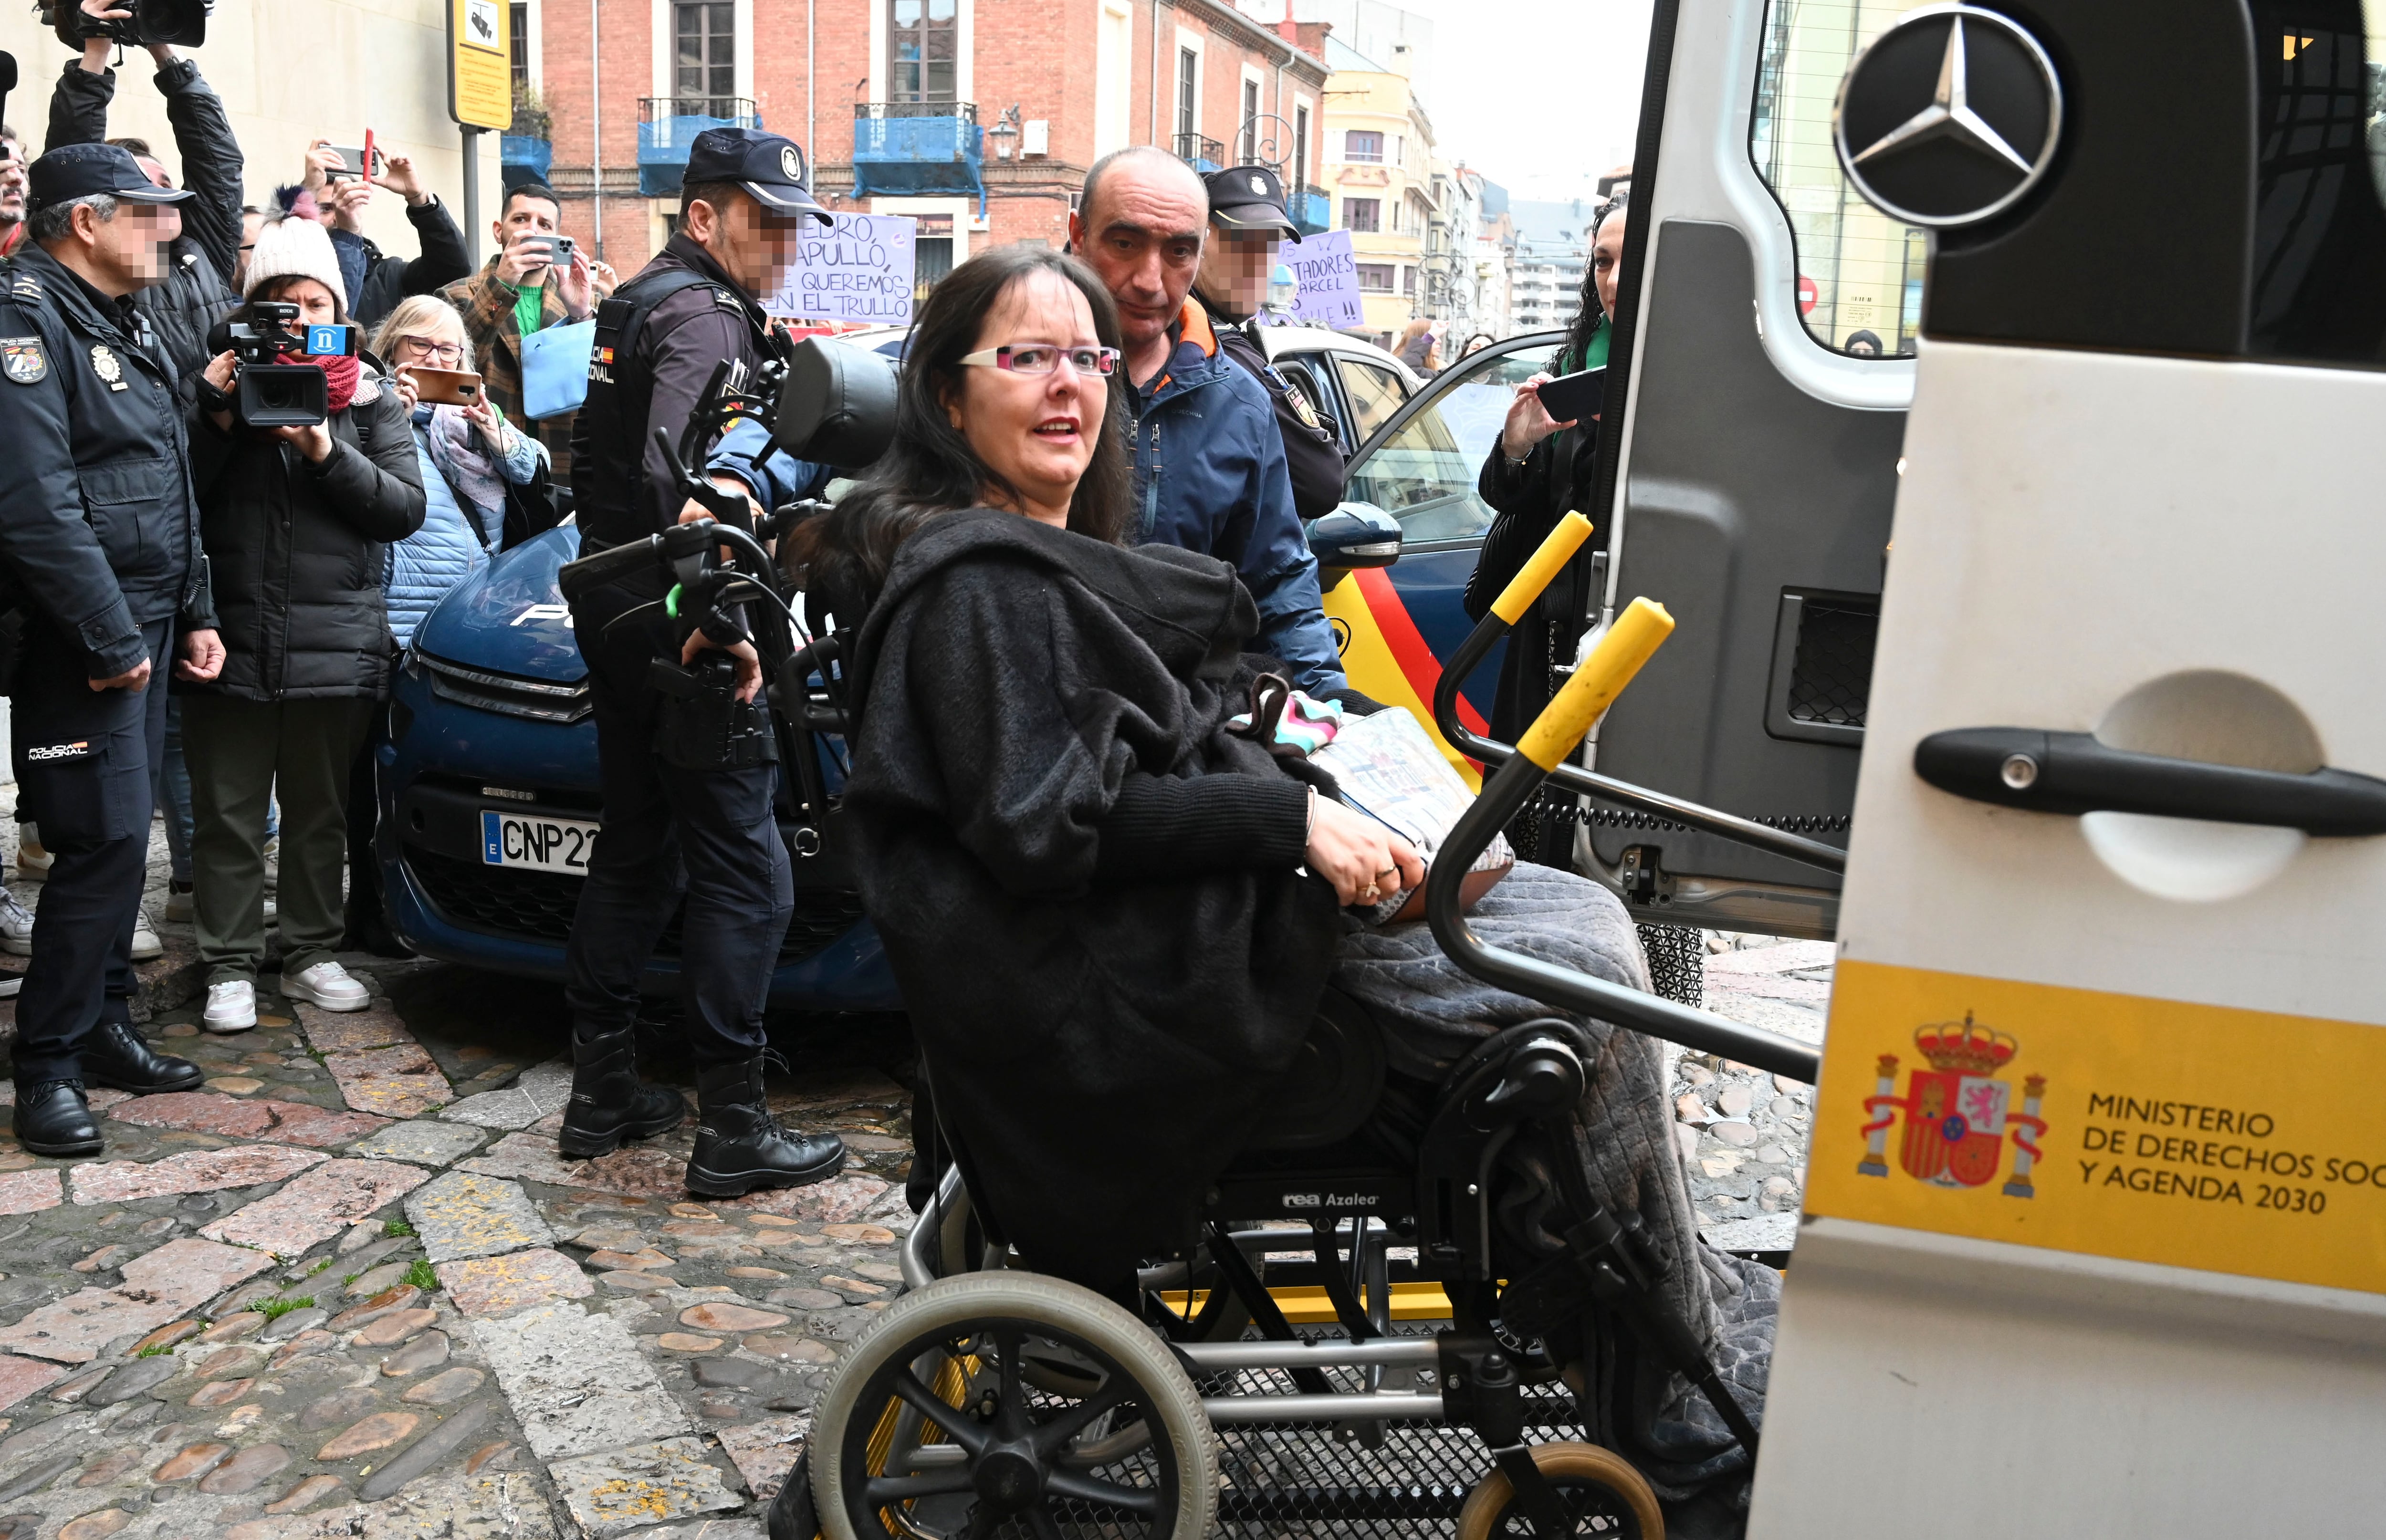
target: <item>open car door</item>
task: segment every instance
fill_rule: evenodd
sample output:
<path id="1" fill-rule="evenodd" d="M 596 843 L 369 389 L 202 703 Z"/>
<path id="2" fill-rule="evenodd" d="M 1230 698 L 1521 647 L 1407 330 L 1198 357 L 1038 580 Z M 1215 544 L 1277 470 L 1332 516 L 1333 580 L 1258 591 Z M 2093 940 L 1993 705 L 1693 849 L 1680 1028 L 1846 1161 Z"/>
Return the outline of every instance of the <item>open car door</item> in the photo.
<path id="1" fill-rule="evenodd" d="M 1911 399 L 1921 232 L 1875 212 L 1852 193 L 1830 151 L 1832 94 L 1851 56 L 1896 9 L 1829 0 L 1689 0 L 1659 6 L 1620 292 L 1616 355 L 1629 372 L 1620 441 L 1601 446 L 1620 495 L 1609 509 L 1583 509 L 1612 533 L 1607 616 L 1640 595 L 1664 602 L 1678 623 L 1672 640 L 1605 720 L 1587 757 L 1602 773 L 1843 846 L 1866 728 L 1870 673 L 1907 400 Z M 1837 926 L 1837 884 L 1815 870 L 1630 812 L 1583 803 L 1576 865 L 1618 888 L 1641 919 L 1827 938 Z"/>

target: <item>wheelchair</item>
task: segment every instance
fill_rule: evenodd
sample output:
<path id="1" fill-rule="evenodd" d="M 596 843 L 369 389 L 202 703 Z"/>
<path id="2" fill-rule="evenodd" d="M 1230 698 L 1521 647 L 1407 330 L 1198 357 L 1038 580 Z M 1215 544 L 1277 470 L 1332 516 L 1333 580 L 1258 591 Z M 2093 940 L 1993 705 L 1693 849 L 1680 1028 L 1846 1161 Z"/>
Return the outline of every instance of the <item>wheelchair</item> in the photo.
<path id="1" fill-rule="evenodd" d="M 1759 1431 L 1664 1293 L 1665 1263 L 1634 1215 L 1603 1208 L 1573 1161 L 1553 1161 L 1562 1229 L 1554 1247 L 1523 1249 L 1500 1217 L 1502 1153 L 1543 1137 L 1578 1107 L 1598 1053 L 1589 1032 L 1557 1015 L 1522 1022 L 1486 1037 L 1432 1083 L 1391 1073 L 1382 1031 L 1355 999 L 1328 993 L 1262 1127 L 1205 1195 L 1195 1244 L 1148 1260 L 1133 1282 L 1136 1309 L 1071 1282 L 1015 1268 L 998 1208 L 934 1108 L 935 1066 L 923 1065 L 916 1166 L 939 1172 L 901 1251 L 906 1291 L 852 1344 L 815 1407 L 810 1438 L 769 1514 L 772 1540 L 1203 1539 L 1218 1527 L 1270 1535 L 1312 1526 L 1385 1532 L 1663 1540 L 1666 1519 L 1652 1484 L 1626 1454 L 1582 1437 L 1597 1391 L 1570 1352 L 1593 1321 L 1607 1321 L 1705 1398 L 1752 1464 Z M 1528 998 L 1812 1083 L 1819 1057 L 1812 1047 L 1491 945 L 1473 934 L 1460 908 L 1460 881 L 1492 838 L 1546 783 L 1839 871 L 1839 849 L 1611 779 L 1564 761 L 1672 625 L 1660 607 L 1637 599 L 1514 747 L 1468 732 L 1457 719 L 1455 689 L 1588 538 L 1589 523 L 1570 514 L 1443 670 L 1434 713 L 1447 741 L 1498 770 L 1434 857 L 1425 904 L 1434 940 L 1463 971 Z M 564 593 L 653 566 L 675 584 L 666 606 L 684 626 L 736 629 L 735 604 L 762 600 L 761 645 L 797 813 L 810 829 L 835 816 L 814 739 L 847 732 L 838 637 L 806 638 L 760 537 L 781 532 L 817 507 L 780 508 L 760 527 L 694 473 L 703 446 L 736 414 L 774 415 L 781 444 L 835 464 L 865 463 L 885 447 L 875 415 L 848 407 L 892 386 L 809 344 L 760 392 L 742 392 L 717 370 L 675 455 L 685 493 L 718 515 L 581 557 L 561 571 Z"/>
<path id="2" fill-rule="evenodd" d="M 1662 1289 L 1666 1266 L 1633 1214 L 1613 1212 L 1559 1159 L 1555 1255 L 1523 1248 L 1501 1220 L 1502 1152 L 1547 1136 L 1578 1107 L 1599 1052 L 1589 1033 L 1562 1016 L 1528 1020 L 1488 1036 L 1431 1084 L 1390 1072 L 1382 1030 L 1356 1000 L 1330 990 L 1260 1130 L 1206 1193 L 1193 1244 L 1142 1266 L 1128 1303 L 1020 1266 L 968 1152 L 934 1115 L 936 1066 L 925 1063 L 915 1119 L 917 1220 L 901 1251 L 907 1292 L 850 1346 L 816 1404 L 807 1446 L 771 1513 L 772 1540 L 1200 1539 L 1213 1532 L 1274 1535 L 1298 1530 L 1662 1539 L 1667 1521 L 1652 1484 L 1626 1454 L 1584 1437 L 1596 1388 L 1579 1366 L 1585 1320 L 1605 1320 L 1708 1401 L 1752 1467 L 1759 1430 Z M 1482 943 L 1459 913 L 1458 879 L 1517 808 L 1549 780 L 1739 837 L 1742 821 L 1562 764 L 1672 623 L 1639 600 L 1516 748 L 1454 732 L 1455 663 L 1436 715 L 1465 749 L 1502 767 L 1435 857 L 1426 899 L 1435 939 L 1462 969 L 1518 994 L 1812 1082 L 1813 1048 Z M 1479 658 L 1589 531 L 1561 529 L 1467 645 Z M 1750 823 L 1751 842 L 1836 867 L 1840 851 Z"/>

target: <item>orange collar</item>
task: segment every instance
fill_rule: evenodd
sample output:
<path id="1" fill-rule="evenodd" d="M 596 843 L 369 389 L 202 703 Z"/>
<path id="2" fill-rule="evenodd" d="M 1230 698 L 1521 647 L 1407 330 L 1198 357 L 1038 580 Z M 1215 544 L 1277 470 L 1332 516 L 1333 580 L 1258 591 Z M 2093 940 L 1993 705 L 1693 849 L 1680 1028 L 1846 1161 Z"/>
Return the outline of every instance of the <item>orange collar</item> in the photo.
<path id="1" fill-rule="evenodd" d="M 1179 318 L 1180 340 L 1193 342 L 1200 350 L 1205 358 L 1214 357 L 1219 347 L 1215 333 L 1205 308 L 1189 296 L 1184 303 Z"/>

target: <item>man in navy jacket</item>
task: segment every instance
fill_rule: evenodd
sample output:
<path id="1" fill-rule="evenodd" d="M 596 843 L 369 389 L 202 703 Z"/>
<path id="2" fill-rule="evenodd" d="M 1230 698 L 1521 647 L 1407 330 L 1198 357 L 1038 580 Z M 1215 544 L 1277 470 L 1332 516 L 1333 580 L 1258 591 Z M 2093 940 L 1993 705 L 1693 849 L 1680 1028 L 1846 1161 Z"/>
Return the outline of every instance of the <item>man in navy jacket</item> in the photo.
<path id="1" fill-rule="evenodd" d="M 1072 249 L 1092 267 L 1118 304 L 1124 342 L 1137 511 L 1134 540 L 1171 545 L 1221 557 L 1235 566 L 1257 605 L 1262 625 L 1252 645 L 1285 661 L 1297 685 L 1314 695 L 1338 695 L 1348 688 L 1330 626 L 1324 616 L 1317 566 L 1296 510 L 1283 443 L 1265 389 L 1222 351 L 1206 313 L 1189 298 L 1210 219 L 1209 191 L 1189 167 L 1154 147 L 1119 150 L 1094 165 L 1070 227 Z"/>

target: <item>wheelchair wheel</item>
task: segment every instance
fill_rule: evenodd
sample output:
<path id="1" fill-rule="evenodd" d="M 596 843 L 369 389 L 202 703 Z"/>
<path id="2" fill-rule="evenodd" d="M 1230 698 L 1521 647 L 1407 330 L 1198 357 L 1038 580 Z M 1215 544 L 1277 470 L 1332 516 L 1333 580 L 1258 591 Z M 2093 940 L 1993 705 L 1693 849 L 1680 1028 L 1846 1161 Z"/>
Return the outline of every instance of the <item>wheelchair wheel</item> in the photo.
<path id="1" fill-rule="evenodd" d="M 1157 1334 L 1114 1303 L 1070 1283 L 1028 1272 L 999 1272 L 945 1279 L 902 1297 L 859 1338 L 834 1371 L 817 1408 L 809 1450 L 814 1504 L 825 1540 L 1049 1540 L 1098 1534 L 1105 1540 L 1205 1540 L 1219 1481 L 1215 1445 L 1195 1388 Z"/>
<path id="2" fill-rule="evenodd" d="M 1644 1478 L 1623 1459 L 1607 1448 L 1578 1442 L 1557 1442 L 1532 1446 L 1532 1459 L 1575 1519 L 1574 1536 L 1610 1540 L 1664 1540 L 1664 1520 L 1656 1496 Z M 1457 1521 L 1456 1540 L 1505 1540 L 1533 1534 L 1506 1475 L 1495 1469 L 1471 1493 Z"/>

